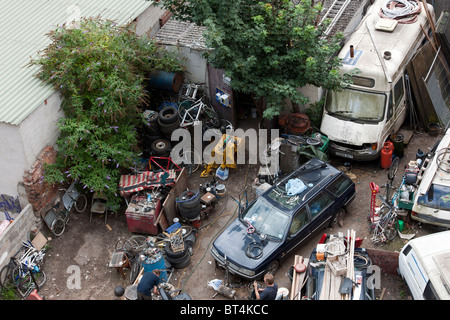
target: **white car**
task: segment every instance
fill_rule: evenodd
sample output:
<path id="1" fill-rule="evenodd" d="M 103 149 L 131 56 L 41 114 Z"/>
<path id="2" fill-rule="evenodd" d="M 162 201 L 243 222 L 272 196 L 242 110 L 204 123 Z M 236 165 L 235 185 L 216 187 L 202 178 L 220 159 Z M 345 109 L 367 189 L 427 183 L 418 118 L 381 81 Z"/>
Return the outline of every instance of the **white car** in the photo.
<path id="1" fill-rule="evenodd" d="M 399 273 L 405 281 L 408 286 L 414 300 L 450 300 L 450 231 L 444 231 L 420 237 L 411 240 L 404 246 L 399 255 Z"/>
<path id="2" fill-rule="evenodd" d="M 414 196 L 414 202 L 411 214 L 412 219 L 424 223 L 436 225 L 450 229 L 450 129 L 448 129 L 445 135 L 439 143 L 431 160 L 427 164 L 424 162 L 423 166 L 426 166 L 418 188 Z"/>

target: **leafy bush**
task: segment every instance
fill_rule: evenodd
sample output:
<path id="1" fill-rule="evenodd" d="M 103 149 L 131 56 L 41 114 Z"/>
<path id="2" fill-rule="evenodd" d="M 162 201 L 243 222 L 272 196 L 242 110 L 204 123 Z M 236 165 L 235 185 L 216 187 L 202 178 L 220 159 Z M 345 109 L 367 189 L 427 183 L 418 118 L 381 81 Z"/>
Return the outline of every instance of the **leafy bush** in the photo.
<path id="1" fill-rule="evenodd" d="M 121 170 L 132 168 L 135 162 L 138 142 L 136 128 L 141 122 L 140 107 L 149 102 L 149 97 L 145 89 L 144 78 L 151 70 L 162 70 L 173 72 L 181 70 L 180 64 L 175 57 L 157 47 L 155 43 L 147 38 L 138 36 L 131 25 L 121 26 L 112 21 L 98 18 L 83 18 L 74 29 L 63 24 L 47 34 L 52 41 L 50 45 L 39 53 L 39 57 L 31 60 L 30 65 L 42 66 L 36 76 L 60 92 L 63 98 L 62 105 L 65 117 L 59 120 L 60 137 L 57 142 L 58 152 L 56 163 L 45 166 L 45 180 L 51 184 L 78 179 L 85 190 L 102 192 L 109 197 L 109 205 L 116 207 L 121 202 L 116 192 Z"/>

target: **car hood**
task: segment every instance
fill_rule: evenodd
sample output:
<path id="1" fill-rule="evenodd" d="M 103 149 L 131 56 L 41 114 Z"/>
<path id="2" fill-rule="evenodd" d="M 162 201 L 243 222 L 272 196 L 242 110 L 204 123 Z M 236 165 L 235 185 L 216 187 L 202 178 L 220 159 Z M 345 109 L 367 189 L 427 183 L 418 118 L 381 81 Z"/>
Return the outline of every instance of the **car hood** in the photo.
<path id="1" fill-rule="evenodd" d="M 214 242 L 213 245 L 223 258 L 226 256 L 228 262 L 233 263 L 247 269 L 252 269 L 259 273 L 261 268 L 265 268 L 266 264 L 271 261 L 276 249 L 279 248 L 282 242 L 268 240 L 262 241 L 260 236 L 256 232 L 251 235 L 247 233 L 247 226 L 242 223 L 239 219 L 235 219 L 218 237 Z M 251 243 L 257 243 L 262 250 L 256 248 L 256 249 L 250 252 L 254 257 L 250 257 L 245 253 Z M 258 258 L 254 256 L 258 254 Z"/>

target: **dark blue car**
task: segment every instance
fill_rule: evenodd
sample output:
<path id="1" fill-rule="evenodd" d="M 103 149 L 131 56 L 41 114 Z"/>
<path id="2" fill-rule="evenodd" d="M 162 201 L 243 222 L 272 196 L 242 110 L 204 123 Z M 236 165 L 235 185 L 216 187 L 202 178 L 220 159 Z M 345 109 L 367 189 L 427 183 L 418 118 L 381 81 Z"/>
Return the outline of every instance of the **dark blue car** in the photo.
<path id="1" fill-rule="evenodd" d="M 258 279 L 268 272 L 274 273 L 278 268 L 280 260 L 297 247 L 317 231 L 336 222 L 339 217 L 343 214 L 345 206 L 355 198 L 355 183 L 342 172 L 329 164 L 317 159 L 311 159 L 281 181 L 277 183 L 251 203 L 239 215 L 218 237 L 214 242 L 210 251 L 217 263 L 231 273 L 250 280 Z"/>

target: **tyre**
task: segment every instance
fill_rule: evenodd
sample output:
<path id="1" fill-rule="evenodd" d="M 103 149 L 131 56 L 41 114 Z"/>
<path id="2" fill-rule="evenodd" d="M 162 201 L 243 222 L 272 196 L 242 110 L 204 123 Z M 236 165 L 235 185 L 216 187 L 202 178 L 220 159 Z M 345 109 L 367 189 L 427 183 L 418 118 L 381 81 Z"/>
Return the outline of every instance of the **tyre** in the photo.
<path id="1" fill-rule="evenodd" d="M 399 157 L 395 157 L 392 161 L 392 162 L 389 168 L 388 174 L 388 178 L 389 180 L 393 180 L 394 179 L 397 172 L 398 171 L 399 163 L 400 160 Z"/>
<path id="2" fill-rule="evenodd" d="M 158 118 L 158 125 L 160 130 L 162 134 L 169 136 L 173 133 L 172 132 L 178 128 L 179 128 L 180 124 L 180 120 L 178 117 L 175 122 L 168 124 L 162 123 L 160 118 L 159 120 Z"/>
<path id="3" fill-rule="evenodd" d="M 178 258 L 172 258 L 166 257 L 166 260 L 175 268 L 180 269 L 185 267 L 188 265 L 189 265 L 191 257 L 190 253 L 188 250 L 184 250 L 184 255 Z"/>
<path id="4" fill-rule="evenodd" d="M 201 207 L 199 205 L 198 208 L 185 208 L 178 206 L 178 208 L 180 215 L 189 220 L 191 220 L 195 219 L 200 215 L 201 211 Z"/>
<path id="5" fill-rule="evenodd" d="M 131 267 L 130 274 L 130 283 L 133 284 L 138 276 L 140 272 L 142 266 L 139 260 L 140 259 L 134 259 L 134 260 Z"/>
<path id="6" fill-rule="evenodd" d="M 275 274 L 279 267 L 279 262 L 276 260 L 275 260 L 271 262 L 267 267 L 264 274 L 269 273 L 273 275 L 275 275 Z"/>
<path id="7" fill-rule="evenodd" d="M 51 228 L 50 228 L 52 232 L 55 236 L 60 236 L 65 230 L 65 223 L 63 219 L 61 218 L 56 218 L 52 223 Z"/>
<path id="8" fill-rule="evenodd" d="M 156 139 L 158 140 L 153 141 L 151 145 L 151 150 L 152 150 L 154 155 L 157 156 L 161 156 L 166 155 L 168 154 L 170 149 L 171 149 L 171 144 L 169 140 L 163 139 Z"/>
<path id="9" fill-rule="evenodd" d="M 181 155 L 180 156 L 181 161 L 184 161 L 178 165 L 181 166 L 179 167 L 185 168 L 189 176 L 193 173 L 197 171 L 200 166 L 201 162 L 201 157 L 195 150 L 189 149 Z"/>
<path id="10" fill-rule="evenodd" d="M 346 211 L 344 208 L 341 208 L 332 218 L 330 221 L 329 227 L 331 228 L 341 226 L 339 227 L 343 227 L 343 221 Z"/>
<path id="11" fill-rule="evenodd" d="M 173 251 L 171 247 L 171 243 L 168 241 L 166 243 L 164 248 L 166 257 L 170 259 L 179 259 L 185 256 L 187 251 L 186 248 L 184 250 L 176 252 Z"/>
<path id="12" fill-rule="evenodd" d="M 179 120 L 178 109 L 172 106 L 167 106 L 159 112 L 158 118 L 161 123 L 166 124 L 171 124 Z"/>
<path id="13" fill-rule="evenodd" d="M 177 200 L 178 205 L 183 208 L 185 209 L 189 209 L 196 208 L 199 206 L 200 202 L 200 193 L 198 190 L 197 192 L 190 190 L 185 190 L 185 191 L 181 193 Z"/>
<path id="14" fill-rule="evenodd" d="M 161 135 L 161 131 L 158 125 L 158 122 L 154 122 L 156 123 L 148 124 L 150 125 L 146 126 L 146 131 L 145 129 L 144 135 L 146 134 L 154 136 L 157 135 Z"/>
<path id="15" fill-rule="evenodd" d="M 85 211 L 87 206 L 87 198 L 86 196 L 81 194 L 81 196 L 80 194 L 76 200 L 75 205 L 75 210 L 79 213 L 81 213 Z"/>

